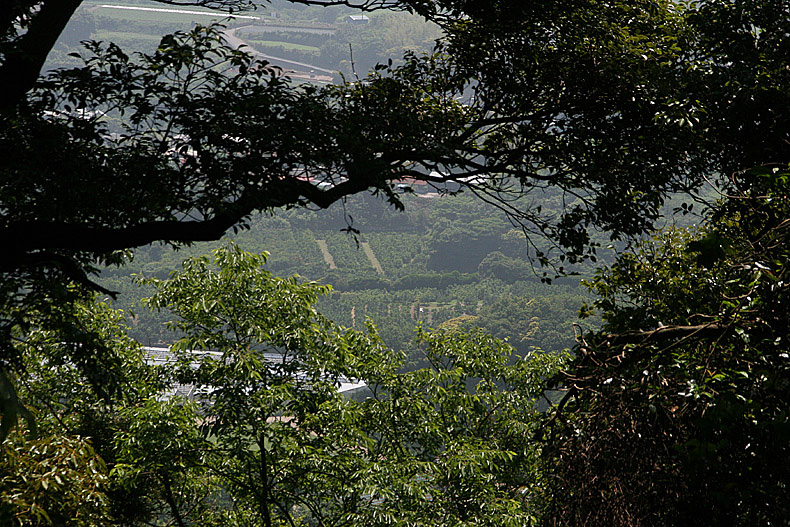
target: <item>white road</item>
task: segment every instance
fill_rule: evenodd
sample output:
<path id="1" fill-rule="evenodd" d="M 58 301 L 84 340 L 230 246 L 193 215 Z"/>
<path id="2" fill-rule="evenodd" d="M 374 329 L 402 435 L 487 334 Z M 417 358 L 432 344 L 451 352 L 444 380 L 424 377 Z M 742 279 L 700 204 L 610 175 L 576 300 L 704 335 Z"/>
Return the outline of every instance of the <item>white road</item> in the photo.
<path id="1" fill-rule="evenodd" d="M 105 5 L 98 5 L 97 8 L 102 8 L 126 10 L 152 12 L 184 14 L 210 16 L 214 18 L 226 18 L 241 19 L 260 20 L 260 17 L 243 15 L 236 15 L 213 11 L 201 11 L 161 8 L 154 8 L 114 5 L 103 4 Z"/>

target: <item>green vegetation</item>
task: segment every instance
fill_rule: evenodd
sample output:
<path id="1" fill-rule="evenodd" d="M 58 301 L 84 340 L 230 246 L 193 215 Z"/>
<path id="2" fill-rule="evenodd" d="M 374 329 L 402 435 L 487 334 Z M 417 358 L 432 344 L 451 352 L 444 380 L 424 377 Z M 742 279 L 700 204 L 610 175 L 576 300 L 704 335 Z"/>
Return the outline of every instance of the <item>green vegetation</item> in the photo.
<path id="1" fill-rule="evenodd" d="M 259 40 L 246 40 L 252 47 L 261 51 L 275 49 L 304 51 L 317 53 L 321 50 L 318 47 L 293 43 L 285 41 Z"/>
<path id="2" fill-rule="evenodd" d="M 310 64 L 351 75 L 351 58 L 353 53 L 356 72 L 361 76 L 378 63 L 385 63 L 389 60 L 400 61 L 406 51 L 429 53 L 442 33 L 440 27 L 412 14 L 386 12 L 369 14 L 370 23 L 358 26 L 347 23 L 345 19 L 348 15 L 357 14 L 357 10 L 337 6 L 328 8 L 306 6 L 282 1 L 275 1 L 264 9 L 241 12 L 242 16 L 258 18 L 254 20 L 242 18 L 228 19 L 223 12 L 198 6 L 168 5 L 152 1 L 132 2 L 127 1 L 121 6 L 133 8 L 151 8 L 159 11 L 112 8 L 101 2 L 83 2 L 76 15 L 65 29 L 57 47 L 48 58 L 48 68 L 79 66 L 77 62 L 68 57 L 68 52 L 81 52 L 80 41 L 91 39 L 116 43 L 128 52 L 152 53 L 163 36 L 170 33 L 187 30 L 196 24 L 222 23 L 232 27 L 241 27 L 236 33 L 251 48 L 266 54 Z M 301 33 L 298 28 L 312 28 L 327 29 L 326 33 Z"/>
<path id="3" fill-rule="evenodd" d="M 536 499 L 545 483 L 536 462 L 542 447 L 530 439 L 540 421 L 535 399 L 542 390 L 542 380 L 559 369 L 566 357 L 539 353 L 509 365 L 510 347 L 479 332 L 418 332 L 417 341 L 427 367 L 404 374 L 404 355 L 383 347 L 371 323 L 365 331 L 344 330 L 317 313 L 313 305 L 327 287 L 274 277 L 260 267 L 266 259 L 229 245 L 214 252 L 213 263 L 206 257 L 187 260 L 168 280 L 151 279 L 156 292 L 149 302 L 154 308 L 168 311 L 183 336 L 174 345 L 175 360 L 164 367 L 145 366 L 138 348 L 124 335 L 120 314 L 93 300 L 80 306 L 82 321 L 109 346 L 95 365 L 121 376 L 111 399 L 96 397 L 89 380 L 70 364 L 51 364 L 62 345 L 62 334 L 40 331 L 30 343 L 26 366 L 37 373 L 23 388 L 22 395 L 41 416 L 38 423 L 48 440 L 40 442 L 15 431 L 14 441 L 5 443 L 5 460 L 22 460 L 27 479 L 3 478 L 0 489 L 4 496 L 22 497 L 5 503 L 3 519 L 16 526 L 37 515 L 41 525 L 60 518 L 77 518 L 78 525 L 141 524 L 154 517 L 184 525 L 199 521 L 203 525 L 385 525 L 406 517 L 414 525 L 470 523 L 519 526 L 533 523 Z M 151 397 L 173 381 L 204 388 L 197 400 Z M 337 392 L 336 381 L 340 376 L 363 380 L 369 385 L 369 396 L 350 400 Z M 47 497 L 28 510 L 29 500 L 42 486 Z M 219 354 L 195 357 L 190 350 L 211 348 Z M 94 448 L 80 442 L 79 433 L 90 434 Z M 75 450 L 63 455 L 58 445 Z M 58 467 L 54 477 L 46 468 Z M 68 464 L 75 474 L 62 470 Z"/>
<path id="4" fill-rule="evenodd" d="M 413 327 L 419 322 L 435 328 L 458 316 L 471 315 L 463 327 L 479 327 L 501 339 L 507 339 L 522 356 L 534 348 L 555 352 L 573 346 L 573 323 L 581 323 L 587 331 L 595 326 L 595 320 L 579 321 L 577 315 L 580 305 L 593 299 L 578 283 L 578 277 L 563 279 L 561 284 L 544 284 L 524 256 L 504 257 L 502 251 L 515 255 L 527 255 L 527 247 L 522 236 L 513 237 L 512 227 L 496 208 L 483 206 L 471 196 L 463 194 L 452 197 L 408 197 L 406 212 L 395 214 L 375 199 L 358 197 L 348 200 L 344 212 L 360 219 L 363 232 L 356 237 L 339 230 L 344 221 L 339 210 L 308 214 L 296 210 L 254 220 L 248 229 L 232 237 L 246 251 L 270 253 L 266 268 L 282 276 L 301 275 L 303 280 L 318 280 L 333 287 L 333 292 L 319 302 L 323 313 L 346 327 L 362 327 L 369 316 L 378 324 L 381 337 L 391 347 L 415 355 Z M 211 244 L 199 244 L 176 252 L 159 246 L 142 248 L 123 269 L 106 268 L 101 283 L 107 288 L 122 291 L 117 307 L 134 313 L 132 335 L 145 344 L 167 344 L 173 337 L 164 331 L 162 319 L 143 308 L 139 300 L 152 292 L 134 285 L 133 275 L 164 278 L 187 257 L 211 251 Z M 360 244 L 367 243 L 385 271 L 378 274 Z M 325 242 L 337 268 L 329 269 L 320 250 L 319 240 Z M 514 265 L 504 274 L 491 261 L 508 257 Z M 463 228 L 471 223 L 483 227 L 470 229 L 470 236 L 463 236 Z M 593 266 L 578 267 L 579 271 L 591 277 Z"/>
<path id="5" fill-rule="evenodd" d="M 91 36 L 97 40 L 113 42 L 125 49 L 131 49 L 149 53 L 154 51 L 158 46 L 161 40 L 161 36 L 141 34 L 137 32 L 123 31 L 98 31 Z"/>
<path id="6" fill-rule="evenodd" d="M 711 212 L 701 230 L 669 230 L 646 242 L 636 252 L 622 254 L 612 267 L 599 273 L 589 286 L 599 295 L 593 307 L 604 316 L 601 331 L 585 334 L 568 375 L 557 377 L 572 387 L 551 422 L 549 463 L 554 466 L 552 515 L 561 524 L 606 524 L 628 515 L 649 518 L 650 524 L 681 525 L 688 517 L 703 518 L 706 525 L 774 525 L 784 521 L 790 511 L 787 498 L 790 425 L 786 405 L 789 384 L 787 263 L 790 172 L 777 168 L 753 170 L 732 181 L 728 198 Z"/>
<path id="7" fill-rule="evenodd" d="M 223 42 L 223 27 L 196 25 L 165 37 L 147 54 L 89 40 L 78 58 L 68 54 L 84 35 L 183 24 L 173 19 L 118 18 L 101 27 L 79 0 L 12 0 L 0 14 L 0 376 L 0 521 L 18 526 L 200 524 L 220 526 L 422 525 L 769 526 L 787 523 L 790 452 L 787 267 L 790 181 L 790 8 L 786 2 L 633 0 L 626 2 L 427 0 L 360 0 L 371 18 L 343 24 L 346 0 L 296 0 L 276 5 L 301 41 L 344 72 L 336 85 L 298 85 Z M 275 278 L 260 257 L 225 242 L 208 257 L 191 258 L 170 275 L 178 256 L 205 252 L 232 231 L 241 246 L 275 250 L 270 267 L 291 278 Z M 160 367 L 147 364 L 140 342 L 175 342 L 174 356 Z M 652 230 L 671 202 L 695 227 Z M 363 379 L 370 389 L 346 398 L 336 388 L 342 378 Z M 97 299 L 117 296 L 116 286 L 134 312 L 120 313 Z M 238 10 L 245 0 L 197 0 L 197 4 Z M 568 270 L 578 270 L 590 285 L 592 296 L 580 292 Z M 433 54 L 421 54 L 435 32 L 442 37 Z M 131 271 L 141 271 L 143 288 L 132 293 Z M 194 388 L 195 398 L 173 395 L 178 386 Z M 363 73 L 393 51 L 400 56 Z M 77 66 L 47 72 L 45 60 L 51 64 Z M 574 341 L 573 357 L 557 350 Z M 479 328 L 509 338 L 516 349 Z M 419 195 L 431 186 L 445 197 Z"/>

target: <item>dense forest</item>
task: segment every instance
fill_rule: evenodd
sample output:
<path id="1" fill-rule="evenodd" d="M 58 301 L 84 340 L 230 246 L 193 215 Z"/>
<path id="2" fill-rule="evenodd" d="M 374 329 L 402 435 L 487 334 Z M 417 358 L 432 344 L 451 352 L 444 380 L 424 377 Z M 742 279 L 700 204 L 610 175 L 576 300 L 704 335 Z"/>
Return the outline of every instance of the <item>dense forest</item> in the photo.
<path id="1" fill-rule="evenodd" d="M 772 1 L 626 2 L 427 0 L 131 0 L 112 5 L 86 0 L 12 0 L 0 12 L 0 353 L 0 523 L 19 527 L 70 526 L 564 526 L 785 525 L 790 514 L 790 378 L 788 285 L 790 186 L 790 8 Z"/>

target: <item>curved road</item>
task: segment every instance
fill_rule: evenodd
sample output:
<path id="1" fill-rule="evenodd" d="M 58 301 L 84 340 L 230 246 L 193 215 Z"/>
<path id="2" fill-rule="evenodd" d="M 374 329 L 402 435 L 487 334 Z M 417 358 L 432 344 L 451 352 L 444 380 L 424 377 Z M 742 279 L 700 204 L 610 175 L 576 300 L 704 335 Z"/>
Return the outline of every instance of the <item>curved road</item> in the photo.
<path id="1" fill-rule="evenodd" d="M 269 55 L 258 52 L 241 39 L 235 36 L 235 32 L 240 28 L 262 33 L 276 31 L 285 31 L 320 34 L 333 34 L 336 30 L 327 28 L 307 28 L 272 25 L 263 26 L 255 25 L 248 25 L 232 29 L 226 29 L 222 32 L 228 44 L 237 48 L 245 46 L 252 55 L 262 59 L 275 66 L 282 68 L 284 73 L 290 77 L 321 83 L 332 83 L 335 71 L 309 64 Z M 199 11 L 176 9 L 142 7 L 136 6 L 125 6 L 109 4 L 103 4 L 90 8 L 91 12 L 101 8 L 170 13 L 174 13 L 225 18 L 260 20 L 259 16 L 231 15 L 208 11 Z"/>
<path id="2" fill-rule="evenodd" d="M 332 83 L 335 71 L 314 65 L 269 55 L 256 51 L 243 40 L 235 36 L 236 30 L 244 28 L 235 28 L 233 29 L 225 29 L 222 32 L 228 44 L 236 48 L 246 47 L 246 50 L 254 56 L 265 60 L 273 65 L 280 67 L 291 77 L 296 78 L 305 78 L 312 81 L 324 83 Z"/>

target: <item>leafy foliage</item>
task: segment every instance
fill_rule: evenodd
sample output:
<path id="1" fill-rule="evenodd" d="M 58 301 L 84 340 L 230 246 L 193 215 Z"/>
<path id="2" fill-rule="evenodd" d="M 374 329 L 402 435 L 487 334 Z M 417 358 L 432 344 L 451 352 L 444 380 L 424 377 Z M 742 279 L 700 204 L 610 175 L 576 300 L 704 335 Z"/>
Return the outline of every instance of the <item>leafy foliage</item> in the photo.
<path id="1" fill-rule="evenodd" d="M 535 523 L 538 502 L 545 482 L 536 462 L 538 451 L 530 438 L 540 420 L 535 401 L 542 394 L 543 380 L 563 364 L 564 356 L 533 354 L 508 366 L 511 350 L 508 346 L 478 331 L 465 335 L 451 330 L 429 334 L 418 330 L 417 343 L 425 354 L 426 368 L 407 373 L 385 372 L 384 378 L 377 378 L 372 399 L 364 402 L 362 424 L 376 440 L 371 450 L 371 463 L 364 472 L 365 485 L 374 505 L 364 518 L 364 524 L 382 525 L 405 521 L 408 525 L 529 525 Z"/>
<path id="2" fill-rule="evenodd" d="M 125 334 L 122 314 L 95 299 L 67 305 L 75 310 L 70 319 L 79 324 L 78 332 L 64 335 L 63 328 L 37 327 L 20 346 L 24 348 L 22 365 L 27 376 L 19 386 L 20 400 L 36 414 L 36 429 L 27 432 L 18 426 L 5 442 L 2 463 L 4 504 L 9 504 L 3 512 L 10 524 L 31 525 L 106 525 L 111 522 L 132 523 L 161 513 L 169 508 L 162 497 L 162 481 L 167 480 L 175 487 L 187 469 L 175 451 L 170 434 L 177 435 L 186 415 L 194 424 L 194 416 L 187 408 L 171 405 L 155 398 L 167 386 L 165 373 L 144 363 L 140 347 Z M 90 335 L 92 340 L 79 340 L 80 353 L 64 351 L 62 347 L 72 345 L 74 334 Z M 86 365 L 65 360 L 67 356 L 92 358 Z M 141 445 L 147 457 L 131 455 Z M 163 421 L 156 436 L 143 431 L 154 429 Z M 181 415 L 180 424 L 174 415 Z"/>
<path id="3" fill-rule="evenodd" d="M 244 508 L 220 507 L 211 522 L 346 521 L 370 524 L 421 522 L 426 513 L 450 524 L 533 520 L 525 495 L 546 506 L 546 523 L 673 524 L 700 516 L 709 524 L 778 524 L 787 519 L 787 179 L 790 96 L 786 63 L 789 6 L 783 2 L 615 2 L 431 0 L 361 0 L 362 8 L 394 7 L 418 12 L 441 26 L 446 36 L 435 55 L 406 54 L 402 63 L 380 67 L 363 82 L 322 89 L 293 87 L 269 67 L 220 44 L 216 26 L 165 37 L 154 52 L 133 58 L 113 44 L 89 43 L 84 66 L 38 79 L 46 56 L 81 0 L 12 0 L 0 17 L 0 240 L 5 252 L 0 265 L 0 403 L 5 460 L 37 475 L 30 485 L 10 472 L 2 490 L 28 508 L 3 510 L 4 520 L 45 521 L 47 515 L 81 514 L 87 523 L 104 515 L 102 499 L 84 478 L 72 493 L 57 482 L 45 506 L 24 497 L 50 481 L 48 465 L 80 470 L 94 458 L 78 429 L 90 429 L 95 448 L 121 482 L 109 504 L 145 504 L 182 524 L 181 506 L 207 503 L 210 497 L 192 492 L 203 484 L 238 498 Z M 548 481 L 518 462 L 531 420 L 533 389 L 492 390 L 518 377 L 509 366 L 488 370 L 470 352 L 493 365 L 509 349 L 475 335 L 445 345 L 442 334 L 418 338 L 433 369 L 397 374 L 376 336 L 344 332 L 314 313 L 318 286 L 300 286 L 295 279 L 248 284 L 270 302 L 263 305 L 232 278 L 210 273 L 207 261 L 191 261 L 199 286 L 167 291 L 182 317 L 183 345 L 217 346 L 223 358 L 179 369 L 183 378 L 214 388 L 217 421 L 205 420 L 210 435 L 184 432 L 185 449 L 173 444 L 163 450 L 178 461 L 171 471 L 147 452 L 169 426 L 186 427 L 191 408 L 160 405 L 125 414 L 107 401 L 156 391 L 149 383 L 125 393 L 119 374 L 131 347 L 94 324 L 107 316 L 84 313 L 88 290 L 108 292 L 88 279 L 97 263 L 122 263 L 125 250 L 159 240 L 176 245 L 217 238 L 258 210 L 310 204 L 324 207 L 367 189 L 402 208 L 395 181 L 408 176 L 439 185 L 452 180 L 501 209 L 528 234 L 548 237 L 547 247 L 532 241 L 537 260 L 547 264 L 555 246 L 570 263 L 597 257 L 591 229 L 602 228 L 614 239 L 646 233 L 670 192 L 692 191 L 713 175 L 730 194 L 700 233 L 666 234 L 664 243 L 622 258 L 593 282 L 605 322 L 602 331 L 581 337 L 573 369 L 562 378 L 570 390 L 543 431 L 552 445 L 545 464 L 556 468 Z M 28 398 L 13 380 L 43 382 L 41 402 L 76 410 L 70 417 L 26 454 L 10 444 L 22 435 L 13 425 Z M 349 404 L 334 392 L 332 377 L 356 371 L 388 389 L 367 403 Z M 458 233 L 436 222 L 434 250 L 453 255 Z M 261 263 L 227 249 L 218 255 L 241 276 Z M 395 425 L 396 436 L 363 430 L 363 413 Z M 498 246 L 482 246 L 459 269 L 473 272 Z M 284 360 L 273 366 L 262 361 L 263 343 L 271 343 Z M 471 219 L 480 240 L 491 241 L 497 227 Z M 244 297 L 252 310 L 216 294 L 217 284 Z M 236 0 L 195 0 L 195 4 L 240 8 L 250 4 Z M 373 488 L 343 487 L 355 474 L 368 474 Z M 487 270 L 506 273 L 510 261 L 492 257 Z M 484 442 L 474 434 L 499 410 Z M 71 382 L 55 387 L 49 365 Z M 348 4 L 347 0 L 297 0 L 307 4 Z M 527 361 L 546 375 L 554 369 L 539 367 L 543 356 Z M 532 446 L 522 458 L 533 460 L 540 446 Z M 562 205 L 544 210 L 544 197 Z M 512 201 L 528 193 L 535 201 Z"/>
<path id="4" fill-rule="evenodd" d="M 668 231 L 637 253 L 622 255 L 609 271 L 601 273 L 591 284 L 600 297 L 594 306 L 602 312 L 605 324 L 600 332 L 583 336 L 570 374 L 563 381 L 571 389 L 554 420 L 548 442 L 555 445 L 552 460 L 557 466 L 553 513 L 556 523 L 591 522 L 624 525 L 676 524 L 689 517 L 706 518 L 706 524 L 771 525 L 787 517 L 788 439 L 790 428 L 786 406 L 790 362 L 787 351 L 787 290 L 786 283 L 788 201 L 786 172 L 776 166 L 741 174 L 729 188 L 731 194 L 710 214 L 703 232 Z"/>
<path id="5" fill-rule="evenodd" d="M 276 278 L 260 268 L 264 260 L 229 245 L 215 252 L 216 271 L 209 268 L 207 259 L 188 260 L 182 270 L 167 281 L 153 280 L 159 291 L 151 300 L 153 307 L 173 309 L 179 318 L 173 324 L 186 334 L 176 345 L 180 350 L 211 349 L 222 353 L 197 359 L 186 352 L 177 378 L 204 388 L 205 414 L 203 433 L 212 442 L 204 466 L 237 503 L 226 513 L 229 521 L 246 522 L 245 509 L 264 525 L 304 521 L 343 526 L 346 522 L 382 525 L 399 522 L 415 525 L 438 521 L 448 525 L 481 523 L 523 525 L 533 522 L 534 508 L 525 496 L 540 493 L 542 478 L 535 463 L 537 452 L 529 437 L 539 418 L 535 401 L 542 391 L 542 381 L 561 365 L 561 357 L 536 354 L 509 366 L 510 347 L 478 332 L 467 335 L 452 332 L 418 333 L 417 341 L 430 367 L 408 373 L 400 372 L 405 357 L 385 349 L 375 335 L 341 330 L 318 315 L 312 306 L 325 287 Z M 341 375 L 365 380 L 373 395 L 358 402 L 341 397 L 334 388 Z"/>
<path id="6" fill-rule="evenodd" d="M 88 440 L 84 438 L 53 435 L 34 437 L 17 427 L 7 440 L 3 441 L 0 453 L 0 519 L 5 525 L 17 527 L 28 525 L 72 525 L 80 527 L 99 527 L 109 521 L 107 498 L 104 493 L 108 478 L 103 461 L 95 453 Z"/>

